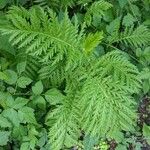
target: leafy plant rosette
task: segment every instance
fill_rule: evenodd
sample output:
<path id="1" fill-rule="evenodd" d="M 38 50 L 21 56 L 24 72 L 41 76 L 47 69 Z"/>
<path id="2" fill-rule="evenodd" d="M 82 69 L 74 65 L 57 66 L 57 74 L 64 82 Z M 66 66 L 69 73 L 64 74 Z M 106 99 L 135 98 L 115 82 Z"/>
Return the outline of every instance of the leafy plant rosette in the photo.
<path id="1" fill-rule="evenodd" d="M 147 116 L 140 121 L 138 109 L 141 99 L 146 97 L 149 102 L 150 86 L 150 53 L 149 44 L 150 40 L 149 19 L 149 1 L 145 0 L 140 3 L 136 0 L 113 1 L 95 0 L 63 0 L 59 1 L 55 0 L 37 0 L 35 1 L 2 1 L 0 4 L 0 34 L 0 93 L 0 148 L 4 149 L 37 150 L 66 150 L 69 148 L 90 150 L 93 149 L 101 149 L 105 150 L 110 148 L 120 150 L 129 149 L 131 146 L 137 150 L 149 144 L 149 124 Z M 148 104 L 145 109 L 147 115 L 150 113 Z M 140 136 L 140 141 L 137 140 Z M 138 124 L 139 120 L 140 126 Z"/>

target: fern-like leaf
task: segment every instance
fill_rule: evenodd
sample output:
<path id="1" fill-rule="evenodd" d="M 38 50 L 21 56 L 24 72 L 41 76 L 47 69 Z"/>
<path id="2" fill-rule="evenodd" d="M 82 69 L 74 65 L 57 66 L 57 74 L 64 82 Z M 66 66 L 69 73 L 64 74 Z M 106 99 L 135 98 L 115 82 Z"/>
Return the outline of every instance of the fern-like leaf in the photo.
<path id="1" fill-rule="evenodd" d="M 90 7 L 85 15 L 85 20 L 89 26 L 91 24 L 92 18 L 93 16 L 97 16 L 101 17 L 105 15 L 105 11 L 111 8 L 112 6 L 112 4 L 103 0 L 99 0 L 101 1 L 94 2 Z"/>
<path id="2" fill-rule="evenodd" d="M 38 7 L 32 8 L 32 9 L 28 11 L 23 8 L 16 7 L 12 7 L 8 14 L 8 19 L 10 20 L 10 24 L 8 26 L 0 27 L 0 31 L 4 34 L 9 34 L 10 36 L 10 41 L 11 41 L 13 45 L 19 45 L 19 48 L 25 47 L 27 53 L 33 56 L 37 56 L 41 58 L 40 60 L 44 62 L 48 61 L 52 59 L 54 64 L 62 60 L 65 60 L 69 65 L 76 61 L 80 59 L 81 55 L 81 46 L 80 42 L 82 37 L 80 36 L 83 34 L 78 33 L 78 27 L 77 22 L 74 26 L 68 17 L 67 12 L 64 16 L 63 20 L 59 21 L 59 20 L 53 12 L 49 10 L 46 13 L 42 8 Z M 81 33 L 83 32 L 82 30 Z"/>
<path id="3" fill-rule="evenodd" d="M 98 32 L 94 34 L 88 34 L 88 35 L 85 40 L 84 45 L 85 54 L 86 53 L 91 53 L 91 52 L 101 41 L 103 37 L 103 33 L 102 32 Z"/>
<path id="4" fill-rule="evenodd" d="M 145 26 L 143 25 L 141 25 L 135 29 L 133 29 L 133 27 L 126 28 L 125 31 L 120 33 L 119 29 L 118 31 L 114 33 L 109 37 L 108 38 L 109 43 L 125 43 L 127 45 L 129 44 L 136 47 L 145 45 L 150 42 L 150 33 L 149 29 Z"/>
<path id="5" fill-rule="evenodd" d="M 21 62 L 26 62 L 25 71 L 23 72 L 24 76 L 26 76 L 32 79 L 34 79 L 38 77 L 38 72 L 40 68 L 41 65 L 35 57 L 34 59 L 34 57 L 27 54 L 22 50 L 18 51 L 16 53 L 16 60 L 18 63 Z"/>
<path id="6" fill-rule="evenodd" d="M 72 7 L 74 5 L 75 1 L 76 0 L 35 0 L 35 4 L 37 4 L 43 7 L 49 6 L 49 7 L 57 10 L 57 9 L 61 7 L 62 8 Z"/>
<path id="7" fill-rule="evenodd" d="M 135 122 L 134 121 L 136 118 L 136 114 L 134 108 L 133 110 L 134 103 L 131 97 L 128 97 L 119 84 L 114 82 L 110 77 L 104 78 L 100 78 L 96 77 L 87 80 L 83 88 L 81 96 L 81 103 L 83 107 L 82 109 L 83 111 L 82 126 L 84 130 L 88 133 L 93 135 L 100 136 L 100 135 L 104 137 L 107 136 L 107 133 L 114 129 L 114 128 L 117 124 L 119 132 L 121 130 L 123 130 L 130 131 L 131 129 L 130 128 L 134 126 Z"/>
<path id="8" fill-rule="evenodd" d="M 61 96 L 61 94 L 59 98 L 61 103 L 53 110 L 47 115 L 47 122 L 46 124 L 50 126 L 49 138 L 50 138 L 51 149 L 55 150 L 59 150 L 63 148 L 65 146 L 69 147 L 73 145 L 76 145 L 77 143 L 80 132 L 79 127 L 78 125 L 80 116 L 79 114 L 79 110 L 76 105 L 76 101 L 74 98 L 74 96 L 69 94 L 70 95 L 65 96 Z"/>
<path id="9" fill-rule="evenodd" d="M 82 109 L 82 126 L 85 131 L 90 134 L 95 135 L 99 135 L 106 136 L 116 128 L 116 125 L 118 131 L 124 130 L 129 131 L 133 130 L 134 124 L 135 126 L 136 114 L 134 108 L 135 103 L 133 99 L 130 95 L 133 93 L 137 92 L 140 87 L 140 81 L 139 76 L 138 78 L 139 73 L 135 66 L 130 63 L 127 59 L 122 53 L 117 51 L 113 51 L 103 56 L 94 66 L 89 72 L 87 79 L 84 85 L 80 96 Z"/>
<path id="10" fill-rule="evenodd" d="M 103 56 L 95 65 L 95 67 L 93 67 L 93 71 L 91 72 L 94 72 L 95 76 L 98 75 L 100 75 L 104 77 L 106 76 L 110 76 L 111 75 L 115 82 L 119 82 L 120 85 L 128 87 L 126 88 L 128 91 L 129 92 L 134 93 L 138 93 L 141 86 L 141 80 L 137 77 L 140 75 L 138 69 L 134 65 L 130 63 L 128 59 L 123 52 L 119 51 L 114 51 L 110 53 L 107 53 L 109 54 Z M 98 68 L 103 68 L 103 71 L 96 69 Z M 94 70 L 95 68 L 95 72 Z"/>
<path id="11" fill-rule="evenodd" d="M 62 65 L 64 63 L 62 62 L 58 63 L 54 65 L 51 64 L 53 64 L 52 60 L 51 62 L 43 64 L 41 68 L 38 73 L 39 73 L 39 79 L 45 80 L 49 80 L 51 85 L 54 86 L 60 86 L 62 82 L 63 82 L 65 78 L 65 73 L 66 75 L 64 68 L 66 66 Z"/>

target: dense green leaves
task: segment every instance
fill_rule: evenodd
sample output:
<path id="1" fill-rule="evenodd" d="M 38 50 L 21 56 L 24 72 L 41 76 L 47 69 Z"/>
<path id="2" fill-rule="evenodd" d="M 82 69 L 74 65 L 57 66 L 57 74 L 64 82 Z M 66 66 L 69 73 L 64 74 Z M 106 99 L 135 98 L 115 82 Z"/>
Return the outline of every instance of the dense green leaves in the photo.
<path id="1" fill-rule="evenodd" d="M 43 85 L 41 81 L 38 81 L 32 88 L 33 93 L 36 95 L 40 95 L 43 91 Z"/>
<path id="2" fill-rule="evenodd" d="M 45 97 L 48 102 L 52 105 L 56 105 L 57 104 L 62 103 L 62 102 L 65 97 L 62 93 L 59 93 L 61 92 L 56 89 L 52 89 L 48 90 L 45 94 Z"/>
<path id="3" fill-rule="evenodd" d="M 7 70 L 3 73 L 5 73 L 7 77 L 5 81 L 7 83 L 11 85 L 16 83 L 17 79 L 17 75 L 16 72 L 15 72 L 11 70 Z"/>
<path id="4" fill-rule="evenodd" d="M 150 126 L 149 126 L 145 124 L 144 123 L 143 130 L 143 134 L 148 143 L 150 143 Z"/>
<path id="5" fill-rule="evenodd" d="M 149 142 L 149 112 L 150 76 L 150 49 L 149 45 L 150 39 L 150 8 L 148 0 L 108 0 L 35 0 L 31 1 L 27 0 L 1 0 L 0 3 L 0 91 L 0 148 L 5 149 L 36 150 L 64 150 L 71 149 L 82 150 L 103 149 L 101 150 L 113 149 L 120 150 L 132 148 L 136 150 L 140 150 L 142 146 L 147 146 Z"/>
<path id="6" fill-rule="evenodd" d="M 127 46 L 127 44 L 131 44 L 131 45 L 136 47 L 141 46 L 148 44 L 148 43 L 150 39 L 150 32 L 148 28 L 146 26 L 140 25 L 141 26 L 137 27 L 134 31 L 132 26 L 128 28 L 129 27 L 126 27 L 124 32 L 119 33 L 119 31 L 116 32 L 112 34 L 113 35 L 109 37 L 109 42 L 112 43 L 118 42 L 116 43 L 122 42 L 126 44 Z"/>
<path id="7" fill-rule="evenodd" d="M 10 132 L 6 131 L 0 131 L 0 146 L 6 145 L 9 140 L 9 138 Z"/>
<path id="8" fill-rule="evenodd" d="M 25 71 L 26 63 L 27 62 L 20 62 L 17 66 L 17 70 L 18 74 L 20 74 Z"/>
<path id="9" fill-rule="evenodd" d="M 1 0 L 0 3 L 0 9 L 4 8 L 6 5 L 7 4 L 11 2 L 11 0 Z"/>
<path id="10" fill-rule="evenodd" d="M 4 117 L 1 115 L 0 116 L 0 126 L 6 128 L 7 127 L 11 127 L 11 123 Z"/>
<path id="11" fill-rule="evenodd" d="M 0 80 L 7 80 L 8 78 L 6 74 L 7 73 L 1 72 L 0 73 Z"/>
<path id="12" fill-rule="evenodd" d="M 32 81 L 30 78 L 22 76 L 23 77 L 20 77 L 17 81 L 17 85 L 22 88 L 26 88 L 26 86 L 30 84 Z"/>
<path id="13" fill-rule="evenodd" d="M 100 135 L 107 134 L 107 132 L 115 129 L 116 125 L 118 129 L 120 128 L 123 130 L 133 130 L 132 125 L 134 125 L 135 113 L 134 109 L 132 108 L 134 104 L 134 102 L 132 102 L 132 98 L 128 95 L 127 95 L 126 91 L 127 89 L 128 93 L 132 92 L 134 93 L 140 86 L 138 79 L 136 74 L 138 74 L 137 69 L 128 62 L 128 64 L 126 59 L 120 56 L 118 52 L 113 52 L 108 54 L 101 58 L 94 68 L 94 70 L 98 70 L 93 72 L 90 70 L 88 75 L 87 80 L 84 85 L 82 91 L 81 99 L 81 103 L 83 107 L 83 125 L 84 129 L 88 132 L 91 132 L 94 136 L 99 134 L 100 132 Z M 110 65 L 105 66 L 103 66 L 106 62 Z M 121 63 L 113 63 L 113 61 L 118 61 Z M 133 87 L 129 84 L 127 83 L 132 83 Z M 126 60 L 126 63 L 122 62 Z M 125 68 L 130 70 L 126 70 L 124 70 Z M 111 64 L 108 63 L 111 61 Z M 122 64 L 126 64 L 125 66 Z M 130 69 L 130 67 L 134 67 L 132 68 Z M 116 65 L 118 64 L 119 66 Z M 97 69 L 100 68 L 102 69 Z"/>
<path id="14" fill-rule="evenodd" d="M 102 0 L 100 1 L 94 2 L 90 7 L 85 15 L 85 21 L 86 21 L 88 25 L 90 25 L 92 21 L 92 18 L 95 16 L 99 16 L 99 18 L 103 17 L 105 15 L 105 11 L 106 11 L 112 7 L 112 4 L 106 1 Z"/>
<path id="15" fill-rule="evenodd" d="M 18 111 L 18 113 L 24 123 L 28 122 L 26 123 L 32 123 L 36 124 L 36 122 L 34 114 L 34 110 L 32 108 L 28 107 L 24 107 Z"/>
<path id="16" fill-rule="evenodd" d="M 82 31 L 78 35 L 78 28 L 77 21 L 75 25 L 72 24 L 66 12 L 64 15 L 64 19 L 60 21 L 51 10 L 48 10 L 48 13 L 39 7 L 35 8 L 32 8 L 29 12 L 23 8 L 20 8 L 12 7 L 10 11 L 9 10 L 8 18 L 13 24 L 11 25 L 7 28 L 4 27 L 0 28 L 3 34 L 7 34 L 11 35 L 9 39 L 12 43 L 14 45 L 19 44 L 19 48 L 26 47 L 26 52 L 34 56 L 38 56 L 42 57 L 41 61 L 47 61 L 53 58 L 54 56 L 55 60 L 53 63 L 57 63 L 59 61 L 64 59 L 64 56 L 68 54 L 71 57 L 67 57 L 68 62 L 69 64 L 68 65 L 73 62 L 77 60 L 76 59 L 82 57 L 79 55 L 81 55 L 80 51 L 81 47 L 80 43 L 82 36 Z M 29 22 L 28 18 L 30 18 L 30 20 L 31 24 L 29 26 Z M 51 17 L 51 20 L 49 20 L 49 17 Z M 61 32 L 63 29 L 63 33 Z M 52 28 L 55 27 L 55 29 Z"/>

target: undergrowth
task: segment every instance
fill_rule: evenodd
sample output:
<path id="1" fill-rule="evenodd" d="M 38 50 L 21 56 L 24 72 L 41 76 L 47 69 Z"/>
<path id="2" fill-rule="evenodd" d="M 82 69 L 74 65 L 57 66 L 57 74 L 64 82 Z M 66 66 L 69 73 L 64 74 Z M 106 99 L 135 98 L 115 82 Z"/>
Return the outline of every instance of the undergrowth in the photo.
<path id="1" fill-rule="evenodd" d="M 0 3 L 0 109 L 0 149 L 5 150 L 65 150 L 69 149 L 76 150 L 108 150 L 140 150 L 145 147 L 149 149 L 150 139 L 150 71 L 150 15 L 150 0 L 108 0 L 30 0 L 1 0 Z"/>

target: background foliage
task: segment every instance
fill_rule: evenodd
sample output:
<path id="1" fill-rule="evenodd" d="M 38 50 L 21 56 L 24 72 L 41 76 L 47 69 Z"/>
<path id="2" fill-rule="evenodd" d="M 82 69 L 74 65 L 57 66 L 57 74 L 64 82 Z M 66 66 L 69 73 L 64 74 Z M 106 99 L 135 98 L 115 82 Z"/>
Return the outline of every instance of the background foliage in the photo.
<path id="1" fill-rule="evenodd" d="M 61 150 L 95 150 L 140 150 L 145 148 L 150 149 L 150 62 L 150 0 L 53 0 L 0 0 L 0 149 L 5 150 Z"/>

